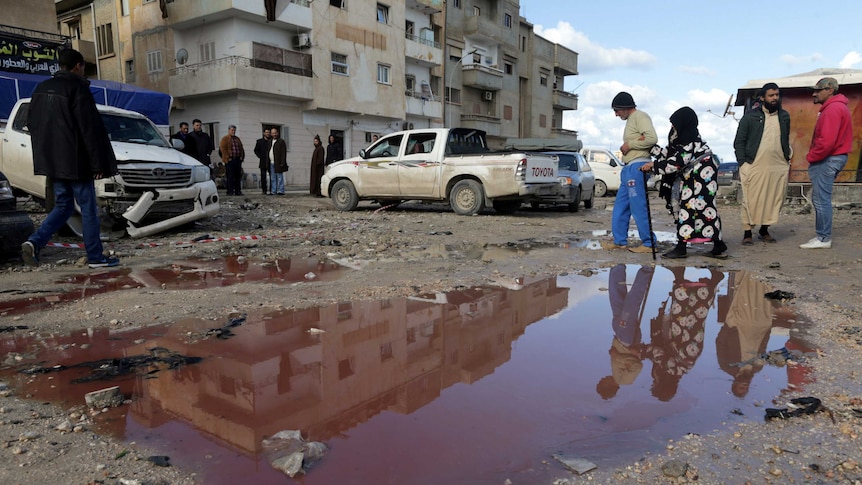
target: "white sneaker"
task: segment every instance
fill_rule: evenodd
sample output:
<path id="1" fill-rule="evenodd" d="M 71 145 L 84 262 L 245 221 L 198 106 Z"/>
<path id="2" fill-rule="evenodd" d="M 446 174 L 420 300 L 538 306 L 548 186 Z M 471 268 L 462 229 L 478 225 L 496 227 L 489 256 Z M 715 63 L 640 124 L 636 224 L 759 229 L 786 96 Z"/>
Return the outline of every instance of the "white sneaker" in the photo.
<path id="1" fill-rule="evenodd" d="M 826 249 L 831 248 L 832 244 L 831 240 L 825 242 L 821 241 L 816 237 L 805 243 L 798 246 L 803 249 L 819 249 L 824 248 Z"/>

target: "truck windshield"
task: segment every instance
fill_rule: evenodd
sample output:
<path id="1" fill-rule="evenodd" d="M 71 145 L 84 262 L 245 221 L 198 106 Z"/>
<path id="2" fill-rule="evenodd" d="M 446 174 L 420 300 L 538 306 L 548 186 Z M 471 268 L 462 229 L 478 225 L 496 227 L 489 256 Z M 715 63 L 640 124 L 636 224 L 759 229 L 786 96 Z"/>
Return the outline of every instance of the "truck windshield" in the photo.
<path id="1" fill-rule="evenodd" d="M 169 146 L 159 131 L 146 119 L 134 118 L 108 113 L 102 113 L 101 116 L 111 141 L 134 143 L 165 147 Z"/>

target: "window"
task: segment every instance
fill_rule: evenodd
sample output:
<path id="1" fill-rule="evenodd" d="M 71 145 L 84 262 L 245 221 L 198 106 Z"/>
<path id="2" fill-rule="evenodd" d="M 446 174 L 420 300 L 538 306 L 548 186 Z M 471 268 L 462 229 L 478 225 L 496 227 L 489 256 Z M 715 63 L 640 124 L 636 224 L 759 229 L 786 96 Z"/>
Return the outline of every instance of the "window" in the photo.
<path id="1" fill-rule="evenodd" d="M 513 65 L 514 64 L 506 62 L 508 63 L 504 63 L 504 65 L 505 73 L 508 75 L 512 75 L 513 73 Z"/>
<path id="2" fill-rule="evenodd" d="M 112 24 L 108 23 L 97 27 L 98 56 L 114 55 L 114 47 L 112 31 Z"/>
<path id="3" fill-rule="evenodd" d="M 153 2 L 155 0 L 143 0 L 142 3 L 145 4 Z"/>
<path id="4" fill-rule="evenodd" d="M 128 16 L 129 14 L 129 0 L 121 0 L 121 15 L 124 16 Z"/>
<path id="5" fill-rule="evenodd" d="M 480 7 L 476 6 L 474 6 L 472 12 L 473 12 L 473 16 L 475 16 L 477 17 L 481 15 L 481 11 Z"/>
<path id="6" fill-rule="evenodd" d="M 547 124 L 547 116 L 544 114 L 540 114 L 539 117 L 539 125 L 541 128 L 545 128 Z"/>
<path id="7" fill-rule="evenodd" d="M 379 23 L 388 24 L 389 22 L 389 7 L 385 5 L 381 4 L 377 4 L 377 20 Z"/>
<path id="8" fill-rule="evenodd" d="M 389 85 L 391 84 L 390 75 L 391 66 L 383 64 L 377 64 L 377 82 L 380 83 Z"/>
<path id="9" fill-rule="evenodd" d="M 503 111 L 503 118 L 508 121 L 513 119 L 513 107 L 510 105 L 505 105 Z"/>
<path id="10" fill-rule="evenodd" d="M 545 86 L 549 85 L 548 84 L 548 76 L 545 74 L 540 74 L 540 85 Z"/>
<path id="11" fill-rule="evenodd" d="M 200 62 L 204 62 L 211 61 L 215 59 L 215 41 L 200 44 L 199 49 L 199 58 Z"/>
<path id="12" fill-rule="evenodd" d="M 81 37 L 80 17 L 73 17 L 75 18 L 66 21 L 67 26 L 68 30 L 68 35 L 73 39 L 80 39 Z"/>
<path id="13" fill-rule="evenodd" d="M 342 54 L 331 53 L 331 72 L 337 74 L 345 75 L 349 75 L 349 66 L 347 63 L 347 56 Z"/>
<path id="14" fill-rule="evenodd" d="M 454 8 L 461 9 L 461 0 L 453 0 L 452 5 Z"/>
<path id="15" fill-rule="evenodd" d="M 463 55 L 462 50 L 462 49 L 457 47 L 451 46 L 449 46 L 449 59 L 452 61 L 456 62 L 460 61 Z"/>
<path id="16" fill-rule="evenodd" d="M 527 39 L 526 36 L 521 36 L 520 41 L 520 49 L 522 52 L 526 52 Z"/>
<path id="17" fill-rule="evenodd" d="M 410 94 L 412 95 L 415 91 L 416 85 L 416 80 L 415 76 L 411 75 L 407 75 L 405 79 L 405 91 Z"/>
<path id="18" fill-rule="evenodd" d="M 159 50 L 147 52 L 147 65 L 148 73 L 154 73 L 163 71 L 162 52 Z"/>
<path id="19" fill-rule="evenodd" d="M 126 74 L 129 75 L 134 75 L 135 70 L 134 65 L 134 60 L 125 60 L 126 70 Z"/>
<path id="20" fill-rule="evenodd" d="M 448 87 L 446 89 L 446 101 L 453 104 L 461 104 L 460 90 Z"/>
<path id="21" fill-rule="evenodd" d="M 405 23 L 405 30 L 407 38 L 411 38 L 415 36 L 415 23 L 411 21 L 407 20 Z"/>
<path id="22" fill-rule="evenodd" d="M 380 358 L 381 362 L 383 362 L 393 358 L 394 356 L 392 344 L 391 342 L 380 345 Z"/>
<path id="23" fill-rule="evenodd" d="M 513 19 L 511 14 L 506 13 L 504 16 L 503 23 L 506 28 L 511 29 L 512 27 L 512 23 Z"/>
<path id="24" fill-rule="evenodd" d="M 346 4 L 345 0 L 330 0 L 330 6 L 333 6 L 339 8 L 346 8 Z"/>

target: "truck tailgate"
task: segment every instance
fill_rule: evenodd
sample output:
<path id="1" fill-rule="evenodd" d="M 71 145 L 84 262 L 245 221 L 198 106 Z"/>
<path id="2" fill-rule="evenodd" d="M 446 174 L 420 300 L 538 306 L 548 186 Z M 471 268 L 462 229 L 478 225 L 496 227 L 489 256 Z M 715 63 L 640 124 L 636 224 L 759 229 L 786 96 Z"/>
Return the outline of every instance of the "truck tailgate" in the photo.
<path id="1" fill-rule="evenodd" d="M 558 163 L 557 158 L 554 156 L 531 154 L 527 154 L 527 168 L 525 176 L 525 182 L 529 184 L 542 183 L 557 183 Z"/>

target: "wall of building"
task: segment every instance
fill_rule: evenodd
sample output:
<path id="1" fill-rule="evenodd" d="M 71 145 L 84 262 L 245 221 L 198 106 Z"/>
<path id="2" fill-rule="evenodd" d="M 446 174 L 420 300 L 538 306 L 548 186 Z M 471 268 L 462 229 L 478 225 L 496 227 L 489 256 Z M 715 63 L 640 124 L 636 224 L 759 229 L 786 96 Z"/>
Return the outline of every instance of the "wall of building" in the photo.
<path id="1" fill-rule="evenodd" d="M 54 8 L 54 0 L 0 0 L 0 9 L 3 13 L 1 24 L 50 33 L 59 33 L 57 27 L 57 20 Z"/>

